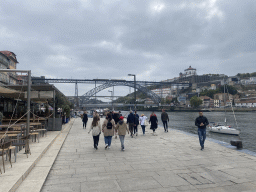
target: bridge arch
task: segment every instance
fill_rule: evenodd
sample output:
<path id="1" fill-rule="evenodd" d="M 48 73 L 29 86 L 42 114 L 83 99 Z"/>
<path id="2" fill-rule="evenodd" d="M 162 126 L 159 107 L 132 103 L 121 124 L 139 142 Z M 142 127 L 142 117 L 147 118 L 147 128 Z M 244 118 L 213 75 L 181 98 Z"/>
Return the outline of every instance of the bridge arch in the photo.
<path id="1" fill-rule="evenodd" d="M 89 98 L 93 96 L 99 92 L 110 87 L 117 86 L 128 86 L 134 88 L 134 83 L 132 82 L 122 81 L 124 82 L 116 81 L 118 82 L 113 81 L 111 82 L 106 82 L 106 83 L 96 87 L 92 89 L 83 95 L 82 94 L 82 98 L 84 95 L 85 99 L 83 100 L 89 100 Z M 136 84 L 136 89 L 140 90 L 141 91 L 151 98 L 154 102 L 159 103 L 160 103 L 161 99 L 158 95 L 145 87 L 139 84 Z"/>

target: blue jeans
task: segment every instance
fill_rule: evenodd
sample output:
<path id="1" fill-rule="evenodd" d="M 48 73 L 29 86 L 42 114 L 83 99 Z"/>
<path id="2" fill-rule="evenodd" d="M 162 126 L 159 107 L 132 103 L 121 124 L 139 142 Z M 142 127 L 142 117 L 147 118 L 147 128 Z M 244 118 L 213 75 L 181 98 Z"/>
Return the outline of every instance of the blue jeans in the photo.
<path id="1" fill-rule="evenodd" d="M 111 146 L 112 136 L 106 136 L 104 137 L 105 143 L 105 144 L 109 146 L 110 147 Z"/>
<path id="2" fill-rule="evenodd" d="M 145 134 L 145 125 L 141 125 L 143 134 Z"/>
<path id="3" fill-rule="evenodd" d="M 122 149 L 124 149 L 124 143 L 125 135 L 119 135 L 120 140 Z"/>
<path id="4" fill-rule="evenodd" d="M 200 145 L 203 149 L 204 148 L 204 144 L 206 137 L 206 128 L 203 129 L 199 128 L 198 129 L 198 133 Z"/>

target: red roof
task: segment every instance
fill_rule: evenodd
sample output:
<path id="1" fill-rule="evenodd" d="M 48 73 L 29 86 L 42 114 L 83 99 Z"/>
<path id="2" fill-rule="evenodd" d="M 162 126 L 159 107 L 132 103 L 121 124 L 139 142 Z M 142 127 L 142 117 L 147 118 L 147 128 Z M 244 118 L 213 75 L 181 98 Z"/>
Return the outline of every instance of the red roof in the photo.
<path id="1" fill-rule="evenodd" d="M 6 51 L 0 51 L 0 52 L 8 57 L 8 58 L 13 60 L 14 62 L 19 63 L 16 58 L 16 57 L 15 53 L 8 51 L 4 50 Z M 12 55 L 13 55 L 13 56 L 12 57 Z"/>

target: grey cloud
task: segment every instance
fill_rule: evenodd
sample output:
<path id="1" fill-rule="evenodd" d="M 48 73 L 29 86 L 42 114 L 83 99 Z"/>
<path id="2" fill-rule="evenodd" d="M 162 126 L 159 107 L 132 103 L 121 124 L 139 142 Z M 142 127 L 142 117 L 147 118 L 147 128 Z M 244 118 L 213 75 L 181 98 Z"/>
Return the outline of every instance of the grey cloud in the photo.
<path id="1" fill-rule="evenodd" d="M 190 65 L 197 69 L 198 74 L 211 73 L 224 73 L 228 75 L 234 75 L 241 72 L 253 71 L 256 59 L 255 54 L 255 41 L 256 17 L 255 12 L 256 4 L 255 0 L 239 1 L 241 0 L 225 1 L 217 0 L 215 4 L 211 4 L 212 1 L 201 1 L 197 0 L 191 1 L 170 0 L 110 1 L 105 0 L 97 1 L 62 1 L 58 0 L 44 1 L 19 1 L 9 0 L 0 4 L 0 31 L 1 49 L 13 51 L 17 56 L 20 69 L 30 68 L 37 75 L 47 75 L 51 77 L 102 78 L 127 78 L 128 73 L 137 74 L 139 80 L 154 80 L 158 81 L 175 77 Z"/>

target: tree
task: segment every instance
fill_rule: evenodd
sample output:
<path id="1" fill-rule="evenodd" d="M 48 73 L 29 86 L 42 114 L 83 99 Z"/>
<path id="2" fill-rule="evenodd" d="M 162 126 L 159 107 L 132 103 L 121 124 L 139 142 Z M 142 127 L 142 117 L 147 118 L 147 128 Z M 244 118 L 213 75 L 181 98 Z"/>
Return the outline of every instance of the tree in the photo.
<path id="1" fill-rule="evenodd" d="M 233 95 L 237 94 L 237 90 L 234 86 L 226 85 L 225 88 L 225 92 Z M 224 86 L 221 86 L 217 91 L 220 93 L 224 93 Z"/>
<path id="2" fill-rule="evenodd" d="M 199 97 L 195 96 L 194 96 L 190 99 L 190 103 L 192 107 L 196 108 L 200 106 L 203 102 Z"/>
<path id="3" fill-rule="evenodd" d="M 69 105 L 65 105 L 63 110 L 64 112 L 65 114 L 66 112 L 66 117 L 69 117 L 70 115 L 70 106 Z"/>
<path id="4" fill-rule="evenodd" d="M 202 96 L 207 96 L 213 99 L 215 93 L 216 95 L 217 91 L 215 90 L 206 90 L 206 89 L 199 94 Z"/>

